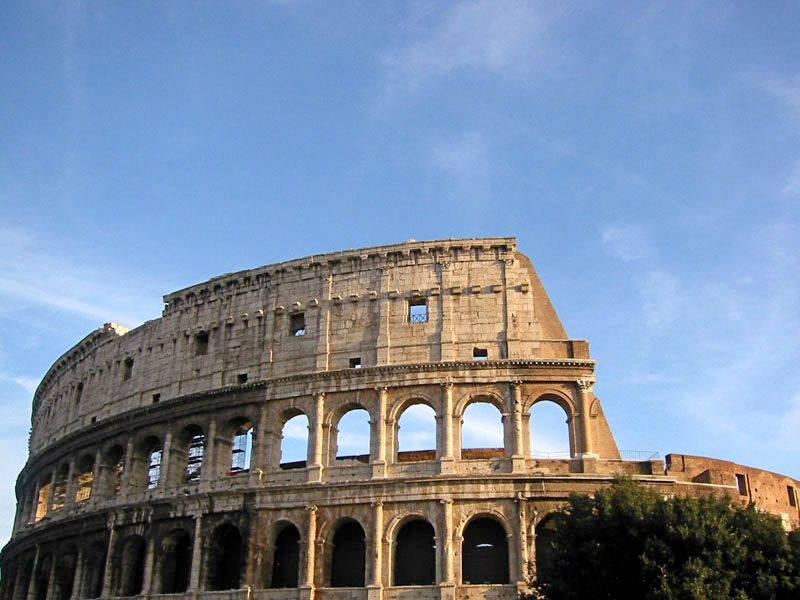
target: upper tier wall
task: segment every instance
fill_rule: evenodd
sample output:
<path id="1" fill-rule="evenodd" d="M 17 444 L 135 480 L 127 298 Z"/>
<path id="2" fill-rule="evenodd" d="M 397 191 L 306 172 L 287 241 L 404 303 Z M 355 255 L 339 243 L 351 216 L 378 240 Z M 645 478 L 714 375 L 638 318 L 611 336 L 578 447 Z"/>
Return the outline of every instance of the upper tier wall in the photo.
<path id="1" fill-rule="evenodd" d="M 569 340 L 528 258 L 516 251 L 516 239 L 510 237 L 406 243 L 316 256 L 222 276 L 166 296 L 163 316 L 130 331 L 110 324 L 93 333 L 59 359 L 47 373 L 35 395 L 31 441 L 32 454 L 65 435 L 101 419 L 157 401 L 232 384 L 310 372 L 348 368 L 355 358 L 364 366 L 472 360 L 475 347 L 486 351 L 489 359 L 524 358 L 588 358 L 587 342 Z M 409 323 L 409 303 L 426 302 L 427 322 Z M 304 321 L 304 335 L 294 335 L 292 329 Z"/>

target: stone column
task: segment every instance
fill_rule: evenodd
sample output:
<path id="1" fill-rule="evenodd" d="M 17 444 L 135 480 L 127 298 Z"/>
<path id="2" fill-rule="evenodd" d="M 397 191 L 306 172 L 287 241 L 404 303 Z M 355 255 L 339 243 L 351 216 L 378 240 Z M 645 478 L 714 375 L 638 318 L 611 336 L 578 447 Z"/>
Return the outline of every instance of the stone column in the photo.
<path id="1" fill-rule="evenodd" d="M 77 549 L 75 571 L 73 577 L 73 586 L 70 600 L 78 600 L 81 596 L 82 588 L 83 570 L 84 572 L 83 563 L 82 549 L 79 545 Z"/>
<path id="2" fill-rule="evenodd" d="M 115 525 L 116 517 L 112 512 L 108 522 L 109 534 L 109 538 L 107 550 L 103 578 L 102 597 L 106 598 L 112 596 L 113 576 L 113 556 L 115 555 L 116 547 L 117 531 Z"/>
<path id="3" fill-rule="evenodd" d="M 258 424 L 256 428 L 253 444 L 250 472 L 251 482 L 262 481 L 265 470 L 279 469 L 280 455 L 278 452 L 276 464 L 270 464 L 268 457 L 268 453 L 271 446 L 273 446 L 272 439 L 276 436 L 280 437 L 280 432 L 267 432 L 268 426 L 268 411 L 262 406 L 260 411 Z"/>
<path id="4" fill-rule="evenodd" d="M 98 448 L 95 455 L 93 470 L 92 490 L 90 500 L 96 502 L 102 495 L 101 482 L 105 479 L 103 469 L 103 455 L 102 448 Z"/>
<path id="5" fill-rule="evenodd" d="M 65 489 L 64 510 L 72 507 L 76 504 L 75 499 L 77 491 L 77 458 L 73 455 L 69 461 L 67 480 Z"/>
<path id="6" fill-rule="evenodd" d="M 143 581 L 141 595 L 148 595 L 153 592 L 154 583 L 155 559 L 156 550 L 155 545 L 155 538 L 151 527 L 150 535 L 147 541 L 144 571 Z"/>
<path id="7" fill-rule="evenodd" d="M 453 384 L 449 382 L 441 384 L 443 396 L 443 409 L 440 446 L 442 450 L 442 455 L 440 458 L 440 473 L 451 473 L 454 471 L 453 434 Z"/>
<path id="8" fill-rule="evenodd" d="M 594 377 L 577 380 L 576 384 L 578 389 L 580 418 L 580 430 L 581 436 L 578 451 L 580 456 L 584 458 L 597 458 L 598 455 L 594 452 L 591 430 L 590 404 L 591 402 L 592 388 L 594 381 Z"/>
<path id="9" fill-rule="evenodd" d="M 307 517 L 306 543 L 305 561 L 304 570 L 302 574 L 302 578 L 299 583 L 301 590 L 300 597 L 305 600 L 312 600 L 314 595 L 314 579 L 316 556 L 315 558 L 317 527 L 317 506 L 310 505 L 306 507 Z"/>
<path id="10" fill-rule="evenodd" d="M 453 564 L 453 501 L 449 499 L 440 500 L 442 507 L 442 542 L 440 550 L 441 563 L 440 590 L 440 599 L 451 599 L 455 597 L 455 586 Z"/>
<path id="11" fill-rule="evenodd" d="M 36 575 L 38 569 L 40 554 L 40 546 L 37 545 L 32 563 L 30 578 L 28 584 L 28 588 L 26 591 L 26 600 L 36 600 L 38 589 L 38 585 Z"/>
<path id="12" fill-rule="evenodd" d="M 322 480 L 323 470 L 323 441 L 324 403 L 325 392 L 320 392 L 315 395 L 315 412 L 313 428 L 310 443 L 311 447 L 310 458 L 310 464 L 308 470 L 308 482 L 318 482 Z"/>
<path id="13" fill-rule="evenodd" d="M 56 567 L 59 556 L 53 555 L 52 554 L 51 559 L 50 570 L 48 576 L 48 586 L 46 596 L 46 600 L 53 600 L 55 597 L 56 587 Z"/>
<path id="14" fill-rule="evenodd" d="M 375 446 L 372 467 L 372 478 L 386 478 L 386 417 L 387 387 L 376 387 L 377 397 L 377 409 L 372 432 Z"/>
<path id="15" fill-rule="evenodd" d="M 370 578 L 368 586 L 368 600 L 381 600 L 383 588 L 382 574 L 383 570 L 382 566 L 383 524 L 383 502 L 378 502 L 372 503 L 373 511 L 372 550 L 372 556 Z"/>
<path id="16" fill-rule="evenodd" d="M 165 434 L 162 449 L 160 472 L 158 484 L 158 488 L 164 488 L 170 486 L 170 474 L 171 460 L 170 458 L 173 433 L 172 435 L 171 424 L 170 427 Z"/>
<path id="17" fill-rule="evenodd" d="M 527 507 L 525 499 L 520 494 L 516 500 L 518 516 L 518 550 L 519 564 L 518 583 L 527 586 L 529 579 L 529 563 L 528 540 L 527 513 Z"/>
<path id="18" fill-rule="evenodd" d="M 216 419 L 212 419 L 208 425 L 208 429 L 206 433 L 204 453 L 203 460 L 203 464 L 201 468 L 201 480 L 211 480 L 217 478 L 217 465 L 216 446 L 217 424 Z"/>
<path id="19" fill-rule="evenodd" d="M 526 470 L 526 459 L 523 439 L 524 435 L 522 419 L 523 406 L 522 393 L 522 381 L 514 381 L 509 383 L 510 393 L 510 405 L 512 412 L 512 469 L 514 473 Z"/>
<path id="20" fill-rule="evenodd" d="M 125 454 L 124 461 L 123 480 L 121 483 L 121 495 L 126 496 L 128 495 L 136 489 L 136 482 L 134 481 L 135 463 L 135 442 L 132 434 L 128 439 Z"/>
<path id="21" fill-rule="evenodd" d="M 187 591 L 192 592 L 198 592 L 200 585 L 200 578 L 202 562 L 203 533 L 202 529 L 203 513 L 195 515 L 195 524 L 192 557 L 189 586 Z"/>

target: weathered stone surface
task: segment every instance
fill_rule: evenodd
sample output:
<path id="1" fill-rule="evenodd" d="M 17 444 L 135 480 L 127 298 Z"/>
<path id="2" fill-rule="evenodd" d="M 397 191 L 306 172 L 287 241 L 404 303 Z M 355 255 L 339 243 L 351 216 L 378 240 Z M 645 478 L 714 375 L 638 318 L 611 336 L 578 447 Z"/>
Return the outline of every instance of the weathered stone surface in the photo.
<path id="1" fill-rule="evenodd" d="M 17 483 L 18 508 L 13 537 L 2 553 L 3 600 L 47 600 L 170 593 L 173 598 L 213 592 L 214 598 L 514 598 L 535 571 L 535 528 L 573 492 L 589 493 L 620 475 L 632 476 L 668 494 L 726 494 L 781 516 L 788 527 L 798 527 L 797 480 L 715 459 L 670 454 L 666 460 L 622 461 L 599 401 L 593 394 L 594 368 L 586 341 L 568 338 L 529 260 L 517 251 L 515 238 L 484 238 L 408 243 L 325 254 L 226 275 L 165 296 L 163 317 L 129 331 L 110 323 L 86 337 L 51 366 L 35 395 L 29 459 Z M 475 526 L 491 532 L 493 522 L 503 526 L 508 573 L 491 584 L 472 581 L 462 568 L 464 530 Z M 431 524 L 434 538 L 417 542 L 421 551 L 435 545 L 433 579 L 423 585 L 395 586 L 395 558 L 402 528 L 417 519 Z M 566 412 L 571 457 L 552 459 L 530 457 L 530 408 L 539 401 L 553 401 Z M 461 450 L 461 419 L 467 406 L 476 401 L 490 402 L 503 414 L 504 448 Z M 437 416 L 436 448 L 398 454 L 397 427 L 402 411 L 416 403 L 428 404 Z M 336 431 L 340 417 L 353 408 L 365 408 L 371 417 L 370 454 L 336 459 Z M 280 465 L 283 423 L 299 413 L 308 416 L 310 435 L 306 462 Z M 362 549 L 365 566 L 352 587 L 331 588 L 334 555 L 350 543 Z M 237 462 L 249 431 L 253 437 L 250 464 Z M 356 536 L 332 543 L 349 522 Z"/>

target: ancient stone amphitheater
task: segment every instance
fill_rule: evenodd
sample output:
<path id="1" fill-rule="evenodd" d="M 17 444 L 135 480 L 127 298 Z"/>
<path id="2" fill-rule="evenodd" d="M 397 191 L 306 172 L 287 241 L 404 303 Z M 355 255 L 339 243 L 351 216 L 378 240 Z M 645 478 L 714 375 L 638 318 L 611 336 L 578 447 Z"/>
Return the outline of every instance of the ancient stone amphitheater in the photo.
<path id="1" fill-rule="evenodd" d="M 166 296 L 163 316 L 129 331 L 111 323 L 87 336 L 52 365 L 34 396 L 29 458 L 16 483 L 18 506 L 12 539 L 1 554 L 3 600 L 61 600 L 134 596 L 257 600 L 278 599 L 514 598 L 547 563 L 551 513 L 572 492 L 589 493 L 624 473 L 666 493 L 725 494 L 781 516 L 787 528 L 798 527 L 797 480 L 723 461 L 683 455 L 623 461 L 592 385 L 594 366 L 586 341 L 568 338 L 528 258 L 518 252 L 514 237 L 404 243 L 314 256 L 218 277 Z M 569 435 L 569 457 L 532 457 L 529 422 L 533 405 L 549 401 L 564 409 Z M 490 403 L 503 416 L 504 448 L 461 450 L 461 424 L 466 407 L 477 402 Z M 398 452 L 398 423 L 405 409 L 420 402 L 435 410 L 436 446 L 428 451 Z M 337 453 L 337 426 L 345 414 L 360 408 L 369 412 L 370 454 L 343 457 Z M 307 461 L 281 463 L 282 432 L 286 421 L 302 413 L 309 421 Z"/>

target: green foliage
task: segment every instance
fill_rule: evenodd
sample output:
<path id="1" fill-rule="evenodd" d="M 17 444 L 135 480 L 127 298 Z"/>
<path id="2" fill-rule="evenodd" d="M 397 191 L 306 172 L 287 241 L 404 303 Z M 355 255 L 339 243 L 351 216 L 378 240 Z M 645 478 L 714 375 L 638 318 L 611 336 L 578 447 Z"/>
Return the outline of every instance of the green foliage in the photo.
<path id="1" fill-rule="evenodd" d="M 557 513 L 550 573 L 540 573 L 541 581 L 536 593 L 551 600 L 625 599 L 658 600 L 786 600 L 800 598 L 800 532 L 786 535 L 777 519 L 752 507 L 733 507 L 727 499 L 674 497 L 665 499 L 651 489 L 624 479 L 592 497 L 573 495 L 564 511 Z"/>

